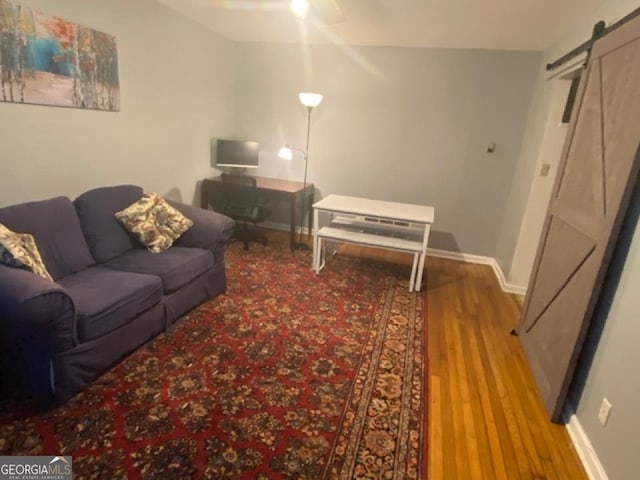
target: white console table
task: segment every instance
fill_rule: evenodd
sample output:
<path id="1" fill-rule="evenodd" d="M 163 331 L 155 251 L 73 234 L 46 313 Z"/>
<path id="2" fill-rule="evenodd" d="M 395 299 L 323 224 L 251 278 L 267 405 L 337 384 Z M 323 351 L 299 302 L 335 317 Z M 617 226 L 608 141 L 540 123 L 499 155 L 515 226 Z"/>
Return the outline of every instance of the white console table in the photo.
<path id="1" fill-rule="evenodd" d="M 413 262 L 409 285 L 409 291 L 419 291 L 421 287 L 422 277 L 430 228 L 434 220 L 434 207 L 375 200 L 332 194 L 313 204 L 314 221 L 313 268 L 317 274 L 325 266 L 326 243 L 349 243 L 411 253 L 413 254 Z"/>

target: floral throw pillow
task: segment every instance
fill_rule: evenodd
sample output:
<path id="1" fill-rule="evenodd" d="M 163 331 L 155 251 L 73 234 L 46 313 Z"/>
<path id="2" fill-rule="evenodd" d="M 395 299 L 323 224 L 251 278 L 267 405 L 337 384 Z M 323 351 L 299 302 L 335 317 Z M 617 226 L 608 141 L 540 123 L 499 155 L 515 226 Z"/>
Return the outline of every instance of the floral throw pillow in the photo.
<path id="1" fill-rule="evenodd" d="M 193 221 L 184 216 L 163 198 L 155 193 L 148 193 L 125 209 L 115 213 L 115 216 L 123 226 L 153 253 L 159 253 L 167 249 L 185 232 L 193 225 Z"/>
<path id="2" fill-rule="evenodd" d="M 25 268 L 42 277 L 51 280 L 52 279 L 43 262 L 33 236 L 25 233 L 15 233 L 0 223 L 0 263 L 18 268 Z"/>

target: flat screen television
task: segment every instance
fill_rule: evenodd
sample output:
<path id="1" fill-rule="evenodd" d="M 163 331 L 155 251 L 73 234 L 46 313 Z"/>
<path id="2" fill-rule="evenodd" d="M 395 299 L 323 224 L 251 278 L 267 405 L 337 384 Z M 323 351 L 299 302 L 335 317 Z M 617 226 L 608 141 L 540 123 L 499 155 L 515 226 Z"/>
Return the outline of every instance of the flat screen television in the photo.
<path id="1" fill-rule="evenodd" d="M 216 166 L 220 167 L 243 168 L 257 168 L 259 156 L 259 143 L 254 141 L 250 141 L 230 139 L 217 139 L 216 144 Z"/>

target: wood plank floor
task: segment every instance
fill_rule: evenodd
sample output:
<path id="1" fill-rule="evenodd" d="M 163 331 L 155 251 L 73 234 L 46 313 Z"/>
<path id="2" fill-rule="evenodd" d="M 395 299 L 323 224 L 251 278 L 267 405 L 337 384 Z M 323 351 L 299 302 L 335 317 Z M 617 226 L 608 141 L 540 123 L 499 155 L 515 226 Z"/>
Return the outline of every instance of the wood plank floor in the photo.
<path id="1" fill-rule="evenodd" d="M 564 426 L 553 424 L 547 419 L 518 338 L 508 333 L 517 326 L 520 312 L 520 300 L 515 296 L 502 292 L 492 269 L 487 266 L 429 257 L 427 261 L 427 324 L 429 371 L 428 397 L 429 419 L 428 465 L 429 479 L 523 479 L 587 479 Z"/>
<path id="2" fill-rule="evenodd" d="M 427 420 L 427 452 L 425 459 L 428 480 L 581 480 L 587 478 L 564 426 L 554 424 L 547 419 L 518 339 L 508 333 L 517 326 L 520 310 L 519 297 L 502 292 L 491 267 L 432 257 L 428 257 L 425 268 L 425 294 L 428 345 Z M 340 247 L 339 253 L 404 263 L 410 273 L 411 255 L 351 246 Z M 270 241 L 286 242 L 287 238 L 282 232 L 269 232 Z"/>

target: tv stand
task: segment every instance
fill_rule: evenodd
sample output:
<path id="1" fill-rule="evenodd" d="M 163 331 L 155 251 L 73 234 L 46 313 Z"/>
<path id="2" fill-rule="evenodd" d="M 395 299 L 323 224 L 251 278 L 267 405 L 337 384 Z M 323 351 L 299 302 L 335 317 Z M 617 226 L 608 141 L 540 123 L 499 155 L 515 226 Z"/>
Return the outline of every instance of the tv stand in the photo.
<path id="1" fill-rule="evenodd" d="M 430 228 L 434 220 L 434 207 L 382 201 L 337 195 L 330 195 L 313 205 L 314 221 L 313 268 L 318 275 L 325 265 L 326 243 L 348 243 L 410 253 L 414 256 L 409 282 L 409 291 L 420 291 Z"/>

